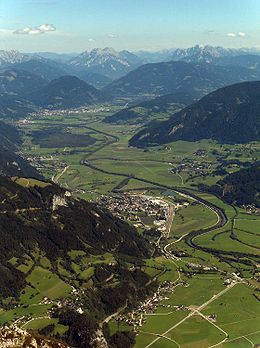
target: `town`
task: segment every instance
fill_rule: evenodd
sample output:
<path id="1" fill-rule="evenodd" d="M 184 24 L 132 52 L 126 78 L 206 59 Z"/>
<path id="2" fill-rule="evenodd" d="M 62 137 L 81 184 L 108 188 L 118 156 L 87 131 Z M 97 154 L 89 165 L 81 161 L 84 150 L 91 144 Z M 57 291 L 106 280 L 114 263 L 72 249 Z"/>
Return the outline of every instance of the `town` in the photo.
<path id="1" fill-rule="evenodd" d="M 28 117 L 38 117 L 40 116 L 45 117 L 61 115 L 75 115 L 85 113 L 97 113 L 108 112 L 110 111 L 109 107 L 104 106 L 100 105 L 102 106 L 83 106 L 78 108 L 58 109 L 53 110 L 51 109 L 40 109 L 39 111 L 33 112 L 28 114 Z M 19 122 L 21 123 L 26 123 L 30 122 L 28 119 L 24 119 Z"/>
<path id="2" fill-rule="evenodd" d="M 163 234 L 167 238 L 170 232 L 172 223 L 175 213 L 175 211 L 181 207 L 181 203 L 169 203 L 159 197 L 148 196 L 144 194 L 117 193 L 109 196 L 101 195 L 98 200 L 98 204 L 110 210 L 112 214 L 133 223 L 134 227 L 139 228 L 148 229 L 155 228 Z"/>

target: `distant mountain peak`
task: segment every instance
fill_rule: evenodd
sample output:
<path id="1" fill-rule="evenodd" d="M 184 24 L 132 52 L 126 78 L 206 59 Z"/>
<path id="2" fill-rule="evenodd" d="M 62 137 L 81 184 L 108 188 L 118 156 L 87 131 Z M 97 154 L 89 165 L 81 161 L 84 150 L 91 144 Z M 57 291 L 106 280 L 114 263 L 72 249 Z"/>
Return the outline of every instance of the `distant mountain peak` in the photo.
<path id="1" fill-rule="evenodd" d="M 141 63 L 141 59 L 136 56 L 132 53 L 125 51 L 118 52 L 109 46 L 105 48 L 95 48 L 90 51 L 86 51 L 82 53 L 70 61 L 70 65 L 96 73 L 98 73 L 113 79 L 118 78 L 124 75 L 137 66 L 138 62 Z"/>
<path id="2" fill-rule="evenodd" d="M 0 50 L 0 66 L 2 66 L 10 64 L 14 64 L 30 60 L 30 57 L 27 55 L 20 52 L 16 50 Z"/>
<path id="3" fill-rule="evenodd" d="M 231 50 L 233 49 L 228 49 L 218 46 L 202 45 L 198 45 L 198 44 L 194 46 L 189 48 L 179 48 L 174 51 L 173 50 L 172 59 L 175 60 L 184 60 L 188 62 L 202 62 L 211 63 L 216 59 L 234 54 L 235 53 Z"/>

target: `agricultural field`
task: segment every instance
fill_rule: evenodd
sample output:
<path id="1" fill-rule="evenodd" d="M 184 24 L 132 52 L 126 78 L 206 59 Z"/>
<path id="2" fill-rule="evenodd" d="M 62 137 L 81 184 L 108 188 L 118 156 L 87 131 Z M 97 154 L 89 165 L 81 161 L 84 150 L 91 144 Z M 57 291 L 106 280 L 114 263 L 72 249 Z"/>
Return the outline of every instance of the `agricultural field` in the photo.
<path id="1" fill-rule="evenodd" d="M 160 284 L 172 281 L 172 289 L 153 311 L 143 314 L 144 320 L 142 326 L 135 326 L 113 319 L 109 322 L 110 332 L 132 330 L 137 333 L 135 348 L 199 348 L 216 347 L 220 348 L 251 347 L 260 343 L 259 285 L 257 280 L 260 252 L 260 217 L 227 204 L 212 194 L 199 192 L 200 184 L 213 185 L 227 174 L 235 172 L 246 162 L 253 162 L 260 157 L 260 144 L 254 143 L 241 145 L 229 144 L 220 144 L 214 141 L 204 140 L 193 143 L 180 141 L 163 146 L 157 146 L 146 149 L 128 148 L 128 141 L 137 130 L 137 126 L 114 125 L 101 122 L 104 118 L 118 109 L 118 105 L 109 105 L 109 111 L 70 115 L 47 116 L 30 118 L 27 123 L 20 124 L 24 137 L 22 153 L 40 170 L 47 180 L 51 180 L 72 191 L 75 196 L 88 200 L 95 201 L 102 195 L 108 195 L 112 192 L 132 192 L 157 196 L 174 205 L 181 200 L 186 200 L 188 205 L 176 210 L 174 216 L 169 236 L 160 240 L 161 255 L 146 261 L 142 268 L 148 274 L 157 278 Z M 44 327 L 54 319 L 47 319 L 49 305 L 40 305 L 44 295 L 54 302 L 70 296 L 73 286 L 83 282 L 86 286 L 90 286 L 96 264 L 114 262 L 113 256 L 107 254 L 95 256 L 80 255 L 75 251 L 70 254 L 73 273 L 69 273 L 61 259 L 58 268 L 58 277 L 53 274 L 47 260 L 42 255 L 36 265 L 28 257 L 19 265 L 16 260 L 10 260 L 23 272 L 28 273 L 28 280 L 33 287 L 27 286 L 19 300 L 21 305 L 18 309 L 1 312 L 0 322 L 15 321 L 17 317 L 26 315 L 29 307 L 33 320 L 22 322 L 24 327 L 36 330 Z M 223 211 L 227 219 L 226 225 L 218 227 L 219 215 L 206 204 L 202 204 L 199 199 L 203 200 Z M 191 245 L 187 235 L 199 230 L 206 231 L 193 237 Z M 21 185 L 28 186 L 38 184 L 19 179 Z M 63 332 L 64 328 L 54 322 L 57 332 Z M 177 189 L 186 189 L 187 195 L 182 195 Z M 197 199 L 192 199 L 189 193 L 196 194 Z M 167 194 L 170 189 L 173 194 Z"/>
<path id="2" fill-rule="evenodd" d="M 220 165 L 219 159 L 232 160 L 239 158 L 240 161 L 249 161 L 260 154 L 260 150 L 257 144 L 242 145 L 222 145 L 215 142 L 203 140 L 193 143 L 180 141 L 164 146 L 153 147 L 146 150 L 128 147 L 128 140 L 137 131 L 137 126 L 130 126 L 114 125 L 103 123 L 102 119 L 109 113 L 105 112 L 96 114 L 89 113 L 78 115 L 42 117 L 30 119 L 29 123 L 20 125 L 25 134 L 24 138 L 23 153 L 29 157 L 34 157 L 36 164 L 41 163 L 40 168 L 44 175 L 48 178 L 54 177 L 61 184 L 65 186 L 72 182 L 73 190 L 83 190 L 87 199 L 98 194 L 111 191 L 120 181 L 120 176 L 98 172 L 97 170 L 82 171 L 81 160 L 86 160 L 88 164 L 104 171 L 138 177 L 169 186 L 188 187 L 192 188 L 202 183 L 212 185 L 222 177 L 214 173 L 215 169 Z M 229 164 L 226 169 L 230 172 L 238 169 L 237 164 Z M 114 111 L 115 107 L 111 105 L 110 109 Z M 65 168 L 69 169 L 63 172 Z"/>
<path id="3" fill-rule="evenodd" d="M 208 211 L 208 209 L 204 206 L 195 202 L 191 202 L 189 206 L 177 211 L 172 226 L 172 238 L 176 239 L 190 232 L 195 228 L 203 228 L 212 225 L 217 222 L 217 217 L 212 211 Z"/>

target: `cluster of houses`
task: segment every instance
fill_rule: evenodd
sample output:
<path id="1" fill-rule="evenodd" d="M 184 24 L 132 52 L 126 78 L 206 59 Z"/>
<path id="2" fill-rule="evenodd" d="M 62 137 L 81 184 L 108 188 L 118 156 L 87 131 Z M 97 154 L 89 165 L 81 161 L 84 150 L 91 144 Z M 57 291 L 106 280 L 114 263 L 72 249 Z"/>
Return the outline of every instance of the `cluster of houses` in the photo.
<path id="1" fill-rule="evenodd" d="M 156 197 L 147 196 L 142 194 L 133 194 L 124 193 L 120 194 L 115 194 L 110 196 L 102 195 L 98 201 L 99 205 L 103 206 L 110 210 L 113 214 L 121 218 L 126 219 L 133 222 L 135 227 L 140 228 L 151 228 L 152 226 L 156 226 L 158 230 L 163 232 L 166 228 L 166 223 L 169 216 L 169 211 L 170 207 L 168 203 L 161 199 Z M 152 217 L 148 222 L 144 217 Z"/>
<path id="2" fill-rule="evenodd" d="M 82 302 L 82 296 L 84 295 L 85 291 L 84 289 L 80 288 L 79 289 L 73 288 L 72 291 L 72 296 L 67 298 L 59 299 L 61 300 L 57 301 L 56 306 L 59 308 L 68 307 L 75 310 L 76 311 L 81 314 L 85 311 L 83 310 L 84 306 Z M 53 310 L 52 308 L 51 312 Z"/>
<path id="3" fill-rule="evenodd" d="M 207 157 L 207 151 L 204 149 L 199 149 L 192 155 L 199 157 L 203 157 L 203 158 Z"/>
<path id="4" fill-rule="evenodd" d="M 64 155 L 64 151 L 63 153 L 56 153 L 54 157 L 54 155 L 28 155 L 30 156 L 20 153 L 19 154 L 19 155 L 29 162 L 33 167 L 40 171 L 43 170 L 48 170 L 52 172 L 62 171 L 66 166 L 67 165 L 65 162 L 59 161 L 56 157 L 60 155 Z"/>
<path id="5" fill-rule="evenodd" d="M 255 206 L 256 205 L 251 204 L 253 205 L 247 205 L 242 207 L 245 209 L 247 213 L 256 215 L 260 215 L 260 208 Z"/>
<path id="6" fill-rule="evenodd" d="M 68 109 L 58 109 L 53 110 L 45 109 L 41 109 L 40 111 L 34 112 L 29 114 L 29 116 L 34 117 L 38 117 L 40 116 L 45 117 L 61 115 L 69 115 L 87 113 L 88 113 L 109 112 L 110 110 L 108 107 L 104 106 L 99 106 L 93 107 L 81 106 L 83 107 Z M 27 119 L 23 120 L 25 124 L 27 121 Z"/>
<path id="7" fill-rule="evenodd" d="M 54 302 L 47 297 L 44 297 L 40 303 L 42 305 L 48 305 L 53 303 Z"/>
<path id="8" fill-rule="evenodd" d="M 147 299 L 136 309 L 126 314 L 119 314 L 115 319 L 119 322 L 124 322 L 135 327 L 138 326 L 142 326 L 146 321 L 146 316 L 149 314 L 153 314 L 156 310 L 163 300 L 167 300 L 169 298 L 165 295 L 173 291 L 176 286 L 176 284 L 170 281 L 165 281 L 160 285 L 155 293 L 151 297 Z"/>
<path id="9" fill-rule="evenodd" d="M 233 285 L 237 283 L 246 283 L 246 281 L 242 278 L 241 278 L 239 273 L 232 273 L 230 277 L 226 278 L 224 281 L 224 285 L 229 286 Z"/>
<path id="10" fill-rule="evenodd" d="M 189 263 L 186 264 L 187 267 L 192 269 L 195 270 L 206 272 L 218 272 L 218 268 L 215 266 L 205 266 L 201 264 Z"/>
<path id="11" fill-rule="evenodd" d="M 207 174 L 207 170 L 211 167 L 211 163 L 209 162 L 202 161 L 196 162 L 198 161 L 193 161 L 191 162 L 184 162 L 174 166 L 170 171 L 173 175 L 174 174 L 182 172 L 185 172 L 189 174 L 196 175 L 203 175 Z"/>

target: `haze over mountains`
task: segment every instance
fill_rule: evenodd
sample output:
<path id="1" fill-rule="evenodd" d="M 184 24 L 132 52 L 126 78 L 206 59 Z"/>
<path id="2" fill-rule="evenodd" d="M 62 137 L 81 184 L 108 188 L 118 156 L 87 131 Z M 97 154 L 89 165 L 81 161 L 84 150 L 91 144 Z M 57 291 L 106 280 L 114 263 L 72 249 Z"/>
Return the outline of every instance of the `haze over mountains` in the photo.
<path id="1" fill-rule="evenodd" d="M 1 65 L 0 76 L 1 81 L 0 92 L 0 114 L 4 116 L 6 111 L 12 117 L 23 117 L 26 112 L 33 111 L 40 107 L 53 109 L 58 108 L 71 108 L 89 105 L 94 103 L 121 97 L 133 98 L 136 104 L 140 101 L 171 94 L 175 95 L 174 103 L 182 106 L 182 100 L 176 100 L 176 95 L 189 95 L 193 98 L 199 98 L 221 87 L 244 81 L 252 81 L 260 79 L 260 70 L 259 66 L 260 58 L 257 54 L 253 55 L 251 50 L 241 49 L 242 50 L 225 49 L 220 47 L 202 46 L 197 46 L 190 48 L 169 50 L 163 58 L 163 52 L 153 52 L 162 60 L 167 60 L 157 63 L 146 63 L 157 59 L 144 57 L 144 52 L 134 53 L 127 51 L 118 52 L 111 48 L 95 49 L 90 52 L 84 52 L 74 57 L 67 55 L 60 59 L 60 55 L 44 54 L 24 54 L 17 51 L 0 51 L 0 61 Z"/>
<path id="2" fill-rule="evenodd" d="M 165 61 L 169 61 L 173 60 L 178 61 L 180 60 L 190 62 L 199 62 L 212 63 L 223 57 L 230 57 L 244 55 L 259 55 L 259 50 L 255 49 L 242 48 L 240 49 L 224 48 L 220 46 L 200 45 L 196 45 L 188 48 L 179 48 L 167 49 L 155 52 L 150 52 L 144 51 L 136 52 L 137 55 L 148 63 L 148 62 L 153 63 Z"/>
<path id="3" fill-rule="evenodd" d="M 68 65 L 72 68 L 82 68 L 90 72 L 99 73 L 113 79 L 120 77 L 141 65 L 147 63 L 154 63 L 172 61 L 183 61 L 197 63 L 201 62 L 208 63 L 217 63 L 223 58 L 242 56 L 246 55 L 259 56 L 260 52 L 256 49 L 229 49 L 221 47 L 205 46 L 197 45 L 188 49 L 178 48 L 153 52 L 139 51 L 141 52 L 131 52 L 124 50 L 119 52 L 109 47 L 102 49 L 98 48 L 78 54 L 74 53 L 66 54 L 60 54 L 49 52 L 21 53 L 15 50 L 9 51 L 0 50 L 0 66 L 7 66 L 11 64 L 26 62 L 32 60 L 36 60 L 53 64 L 56 62 L 63 68 Z"/>
<path id="4" fill-rule="evenodd" d="M 199 63 L 201 64 L 188 63 L 180 61 L 167 62 L 148 64 L 143 65 L 119 79 L 114 81 L 102 90 L 112 97 L 121 97 L 126 96 L 131 97 L 139 95 L 144 98 L 162 95 L 177 92 L 188 93 L 197 97 L 204 95 L 220 87 L 238 82 L 252 80 L 258 80 L 260 76 L 258 72 L 247 68 L 236 66 L 218 66 L 211 64 Z"/>
<path id="5" fill-rule="evenodd" d="M 142 52 L 116 51 L 110 48 L 98 49 L 75 55 L 59 55 L 54 53 L 24 54 L 14 51 L 0 51 L 0 264 L 0 313 L 6 316 L 1 322 L 31 329 L 37 320 L 44 322 L 34 330 L 42 329 L 45 336 L 54 335 L 74 348 L 132 348 L 135 342 L 136 328 L 149 322 L 158 309 L 169 309 L 170 331 L 176 327 L 176 317 L 183 324 L 183 314 L 188 319 L 195 302 L 201 309 L 238 284 L 245 287 L 255 303 L 258 299 L 258 288 L 253 292 L 257 256 L 252 245 L 244 252 L 245 243 L 233 251 L 232 240 L 236 235 L 235 222 L 241 213 L 233 206 L 253 205 L 254 210 L 259 208 L 259 144 L 255 142 L 260 140 L 260 56 L 247 50 L 237 50 L 206 46 L 197 46 L 187 49 L 177 49 L 160 52 Z M 138 330 L 139 336 L 151 333 L 151 342 L 167 338 L 160 334 Z M 224 237 L 228 248 L 221 249 L 225 243 L 213 244 L 216 237 Z M 247 233 L 245 239 L 254 238 L 254 232 L 240 230 Z M 198 242 L 201 233 L 206 239 L 209 232 L 209 240 Z M 227 209 L 220 198 L 230 204 Z M 206 289 L 213 295 L 209 301 Z M 207 342 L 204 336 L 197 344 Z M 184 142 L 164 145 L 179 140 Z M 194 288 L 198 281 L 201 288 Z M 245 211 L 244 220 L 250 214 Z M 238 164 L 245 168 L 239 171 Z M 193 293 L 198 297 L 194 302 Z"/>

